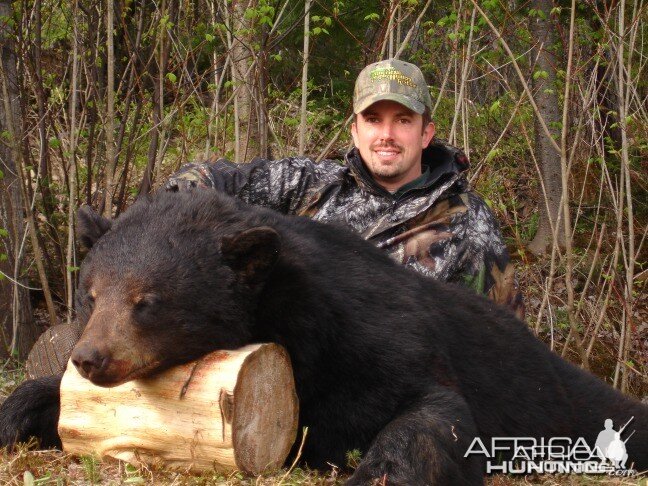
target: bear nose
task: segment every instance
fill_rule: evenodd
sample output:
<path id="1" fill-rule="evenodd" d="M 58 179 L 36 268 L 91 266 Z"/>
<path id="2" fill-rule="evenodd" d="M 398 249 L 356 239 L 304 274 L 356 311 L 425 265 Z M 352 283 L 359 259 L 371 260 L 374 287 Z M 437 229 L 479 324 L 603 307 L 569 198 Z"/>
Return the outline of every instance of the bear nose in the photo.
<path id="1" fill-rule="evenodd" d="M 75 348 L 70 359 L 79 372 L 84 378 L 88 378 L 93 374 L 103 371 L 107 366 L 108 358 L 101 353 L 96 348 L 92 348 L 85 346 Z"/>

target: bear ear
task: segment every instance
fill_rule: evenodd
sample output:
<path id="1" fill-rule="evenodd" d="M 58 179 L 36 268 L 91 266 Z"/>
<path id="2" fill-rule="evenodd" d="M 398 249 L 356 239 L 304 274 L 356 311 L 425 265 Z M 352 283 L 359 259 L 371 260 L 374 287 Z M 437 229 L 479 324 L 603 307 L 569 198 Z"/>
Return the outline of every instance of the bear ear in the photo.
<path id="1" fill-rule="evenodd" d="M 80 207 L 77 213 L 77 236 L 82 245 L 88 249 L 92 248 L 98 239 L 102 236 L 111 228 L 112 222 L 98 214 L 89 205 L 85 205 Z"/>
<path id="2" fill-rule="evenodd" d="M 224 262 L 237 273 L 242 280 L 252 284 L 262 282 L 267 276 L 278 259 L 281 246 L 280 236 L 272 227 L 262 226 L 246 230 L 234 235 L 222 237 L 221 250 Z"/>

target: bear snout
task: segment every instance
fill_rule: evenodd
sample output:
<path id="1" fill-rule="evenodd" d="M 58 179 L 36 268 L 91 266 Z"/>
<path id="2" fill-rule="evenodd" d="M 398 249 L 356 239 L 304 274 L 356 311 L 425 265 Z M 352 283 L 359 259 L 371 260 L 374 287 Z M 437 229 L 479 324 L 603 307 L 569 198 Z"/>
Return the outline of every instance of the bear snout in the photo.
<path id="1" fill-rule="evenodd" d="M 75 348 L 71 356 L 71 361 L 77 369 L 80 375 L 89 380 L 93 381 L 107 369 L 110 360 L 106 355 L 95 348 L 87 345 L 82 345 Z"/>

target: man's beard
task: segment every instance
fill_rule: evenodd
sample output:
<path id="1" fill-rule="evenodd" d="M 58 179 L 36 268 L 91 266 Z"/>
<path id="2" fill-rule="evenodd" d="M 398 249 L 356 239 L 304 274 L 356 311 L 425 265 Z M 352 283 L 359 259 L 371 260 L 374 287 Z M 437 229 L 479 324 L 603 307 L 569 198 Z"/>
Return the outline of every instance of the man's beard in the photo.
<path id="1" fill-rule="evenodd" d="M 371 171 L 375 177 L 386 179 L 395 178 L 402 174 L 402 159 L 394 161 L 392 164 L 384 164 L 379 162 L 380 156 L 374 152 L 376 151 L 394 149 L 398 151 L 398 155 L 401 156 L 403 152 L 403 147 L 395 143 L 389 144 L 381 143 L 379 144 L 375 144 L 370 147 L 375 158 L 373 157 L 372 169 Z"/>

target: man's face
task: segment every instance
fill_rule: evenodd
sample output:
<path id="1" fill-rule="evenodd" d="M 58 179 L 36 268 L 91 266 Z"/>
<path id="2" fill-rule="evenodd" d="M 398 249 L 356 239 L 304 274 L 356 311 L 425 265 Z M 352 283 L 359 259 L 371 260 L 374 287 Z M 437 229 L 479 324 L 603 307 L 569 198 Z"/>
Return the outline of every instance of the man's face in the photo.
<path id="1" fill-rule="evenodd" d="M 421 175 L 421 156 L 423 148 L 427 147 L 435 133 L 434 124 L 430 122 L 424 129 L 422 115 L 416 113 L 396 102 L 387 100 L 383 100 L 375 103 L 365 110 L 357 115 L 356 119 L 351 128 L 354 144 L 358 149 L 363 160 L 376 182 L 389 191 L 394 191 L 403 185 L 415 179 Z"/>

